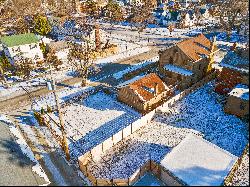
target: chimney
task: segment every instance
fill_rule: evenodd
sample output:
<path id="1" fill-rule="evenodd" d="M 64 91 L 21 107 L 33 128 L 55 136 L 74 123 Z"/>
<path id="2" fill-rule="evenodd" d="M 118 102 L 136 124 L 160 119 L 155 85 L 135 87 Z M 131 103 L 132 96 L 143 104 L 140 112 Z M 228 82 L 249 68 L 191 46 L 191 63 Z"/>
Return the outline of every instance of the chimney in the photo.
<path id="1" fill-rule="evenodd" d="M 155 83 L 154 92 L 155 94 L 154 95 L 156 96 L 160 94 L 160 90 L 159 85 L 158 83 Z"/>

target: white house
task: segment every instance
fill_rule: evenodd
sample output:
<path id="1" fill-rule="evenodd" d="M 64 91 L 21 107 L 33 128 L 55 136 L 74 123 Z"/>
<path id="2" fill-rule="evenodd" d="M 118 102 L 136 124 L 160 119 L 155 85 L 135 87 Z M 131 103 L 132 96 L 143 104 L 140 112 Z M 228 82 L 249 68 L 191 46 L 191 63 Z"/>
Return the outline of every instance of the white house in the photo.
<path id="1" fill-rule="evenodd" d="M 38 37 L 34 34 L 32 33 L 28 33 L 26 34 L 21 34 L 17 35 L 5 36 L 0 38 L 0 42 L 1 42 L 3 46 L 3 50 L 6 56 L 10 61 L 11 64 L 14 64 L 15 60 L 16 59 L 20 56 L 31 59 L 35 62 L 38 61 L 43 60 L 43 54 L 41 50 L 39 45 L 40 41 Z"/>

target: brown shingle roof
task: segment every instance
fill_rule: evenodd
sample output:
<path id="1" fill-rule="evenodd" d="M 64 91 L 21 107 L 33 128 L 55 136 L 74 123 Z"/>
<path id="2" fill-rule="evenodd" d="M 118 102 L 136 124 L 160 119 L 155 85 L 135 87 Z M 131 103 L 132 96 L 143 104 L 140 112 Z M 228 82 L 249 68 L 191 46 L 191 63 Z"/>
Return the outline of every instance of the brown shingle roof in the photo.
<path id="1" fill-rule="evenodd" d="M 212 44 L 213 43 L 202 34 L 199 34 L 198 36 L 182 41 L 178 43 L 177 44 L 177 45 L 188 57 L 194 61 L 196 61 L 202 58 L 203 58 L 211 53 L 210 51 Z"/>
<path id="2" fill-rule="evenodd" d="M 154 92 L 153 94 L 150 90 L 154 91 L 155 85 L 158 84 L 159 94 L 163 92 L 168 89 L 166 85 L 164 83 L 155 73 L 152 73 L 148 75 L 128 85 L 130 89 L 131 89 L 138 95 L 141 100 L 145 102 L 145 101 L 149 101 L 151 99 L 155 97 Z"/>

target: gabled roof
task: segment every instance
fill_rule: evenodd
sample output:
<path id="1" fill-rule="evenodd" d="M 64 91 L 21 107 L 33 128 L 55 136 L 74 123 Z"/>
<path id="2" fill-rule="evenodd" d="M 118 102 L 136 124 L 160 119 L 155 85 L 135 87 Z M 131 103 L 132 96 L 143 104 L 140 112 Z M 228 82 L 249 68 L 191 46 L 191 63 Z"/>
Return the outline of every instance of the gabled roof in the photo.
<path id="1" fill-rule="evenodd" d="M 148 101 L 156 96 L 154 94 L 153 92 L 155 92 L 154 87 L 155 89 L 156 84 L 158 84 L 158 88 L 160 92 L 161 93 L 169 89 L 165 84 L 155 73 L 151 73 L 151 74 L 145 76 L 140 79 L 135 81 L 127 86 L 134 91 L 134 93 L 138 95 L 139 97 L 143 102 Z"/>
<path id="2" fill-rule="evenodd" d="M 28 44 L 35 43 L 39 42 L 39 40 L 37 36 L 33 33 L 28 33 L 24 34 L 14 35 L 1 37 L 0 40 L 2 43 L 8 47 L 12 47 L 17 46 Z"/>
<path id="3" fill-rule="evenodd" d="M 202 34 L 199 34 L 198 36 L 182 41 L 178 43 L 177 44 L 177 45 L 189 58 L 195 62 L 196 61 L 200 59 L 205 57 L 211 53 L 210 51 L 211 45 L 212 47 L 212 42 L 208 39 Z"/>

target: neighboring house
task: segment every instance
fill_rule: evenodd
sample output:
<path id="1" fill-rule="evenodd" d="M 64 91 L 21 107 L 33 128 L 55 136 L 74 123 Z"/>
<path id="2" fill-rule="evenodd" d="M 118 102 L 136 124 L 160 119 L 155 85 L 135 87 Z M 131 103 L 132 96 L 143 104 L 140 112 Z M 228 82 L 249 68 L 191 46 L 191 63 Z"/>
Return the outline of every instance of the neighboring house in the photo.
<path id="1" fill-rule="evenodd" d="M 167 85 L 178 85 L 180 90 L 187 88 L 204 77 L 206 75 L 212 70 L 212 65 L 214 62 L 214 53 L 218 51 L 215 40 L 212 42 L 208 39 L 202 34 L 199 34 L 198 36 L 179 42 L 175 46 L 171 47 L 159 52 L 159 69 L 163 79 Z"/>
<path id="2" fill-rule="evenodd" d="M 68 61 L 67 60 L 68 55 L 69 51 L 69 47 L 67 43 L 64 41 L 58 41 L 56 42 L 49 42 L 51 43 L 47 44 L 47 48 L 48 47 L 50 51 L 54 51 L 56 56 L 57 56 L 58 59 L 64 62 Z"/>
<path id="3" fill-rule="evenodd" d="M 158 103 L 162 102 L 164 98 L 165 99 L 168 98 L 174 94 L 172 89 L 171 89 L 167 86 L 165 84 L 156 74 L 152 73 L 150 74 L 145 76 L 121 88 L 118 93 L 118 100 L 119 100 L 133 107 L 138 110 L 138 111 L 143 112 L 150 110 L 156 107 Z"/>
<path id="4" fill-rule="evenodd" d="M 194 26 L 197 22 L 197 17 L 194 11 L 192 10 L 186 10 L 182 9 L 174 10 L 165 10 L 158 8 L 153 11 L 153 14 L 157 23 L 161 25 L 166 26 L 172 25 L 176 27 L 177 28 L 183 28 L 190 27 Z"/>
<path id="5" fill-rule="evenodd" d="M 249 85 L 249 48 L 245 48 L 247 49 L 237 49 L 234 51 L 229 51 L 222 60 L 220 64 L 219 65 L 223 68 L 217 77 L 217 79 L 215 89 L 216 92 L 222 94 L 226 94 L 230 92 L 237 84 L 244 84 Z"/>
<path id="6" fill-rule="evenodd" d="M 85 29 L 81 29 L 81 27 L 74 22 L 76 21 L 70 20 L 68 21 L 67 21 L 61 26 L 54 26 L 51 33 L 49 34 L 51 35 L 53 39 L 61 41 L 62 40 L 68 40 L 79 41 L 83 39 L 84 43 L 88 43 L 90 47 L 96 48 L 96 32 L 97 30 L 94 25 L 87 25 Z M 100 38 L 100 43 L 104 45 L 107 41 L 107 34 L 104 30 L 100 29 L 98 29 L 99 34 Z"/>
<path id="7" fill-rule="evenodd" d="M 182 13 L 182 17 L 180 21 L 179 27 L 181 28 L 185 28 L 194 26 L 197 22 L 197 18 L 195 12 L 192 10 L 187 10 L 189 11 L 185 11 Z"/>
<path id="8" fill-rule="evenodd" d="M 239 117 L 244 117 L 248 116 L 249 118 L 249 88 L 247 85 L 239 84 L 229 93 L 229 96 L 226 104 L 224 110 L 227 113 L 235 115 Z"/>
<path id="9" fill-rule="evenodd" d="M 7 36 L 1 37 L 0 40 L 3 45 L 3 49 L 5 54 L 12 64 L 14 64 L 15 60 L 16 59 L 21 56 L 27 58 L 31 59 L 35 62 L 43 60 L 43 54 L 41 50 L 39 45 L 40 41 L 38 37 L 35 34 L 31 33 L 26 33 L 28 34 L 23 34 Z"/>

